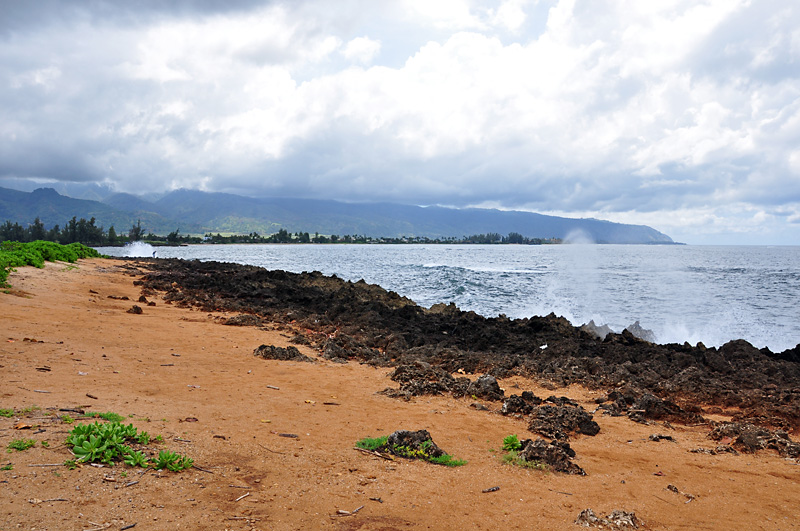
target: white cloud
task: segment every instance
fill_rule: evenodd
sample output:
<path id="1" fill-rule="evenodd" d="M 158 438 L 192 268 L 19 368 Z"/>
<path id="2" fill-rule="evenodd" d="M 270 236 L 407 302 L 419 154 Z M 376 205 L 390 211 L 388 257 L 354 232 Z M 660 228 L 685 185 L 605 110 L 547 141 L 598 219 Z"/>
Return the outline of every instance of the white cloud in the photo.
<path id="1" fill-rule="evenodd" d="M 0 102 L 8 112 L 0 126 L 0 175 L 111 180 L 122 190 L 137 191 L 166 184 L 289 194 L 301 189 L 306 195 L 441 204 L 486 204 L 644 220 L 663 231 L 751 234 L 749 226 L 780 232 L 781 223 L 795 227 L 800 192 L 800 94 L 797 57 L 800 10 L 787 0 L 677 0 L 665 2 L 553 0 L 549 3 L 520 0 L 406 0 L 383 7 L 363 0 L 347 0 L 334 9 L 316 0 L 206 13 L 154 12 L 130 26 L 76 16 L 76 24 L 29 24 L 14 34 L 0 34 Z"/>
<path id="2" fill-rule="evenodd" d="M 379 40 L 374 40 L 367 37 L 358 37 L 348 42 L 342 51 L 343 56 L 349 60 L 355 61 L 364 64 L 369 64 L 378 54 L 381 48 L 381 44 Z"/>
<path id="3" fill-rule="evenodd" d="M 494 24 L 505 28 L 512 32 L 518 32 L 526 21 L 527 16 L 524 9 L 525 6 L 530 3 L 528 0 L 505 0 L 497 9 L 493 14 L 492 20 Z"/>

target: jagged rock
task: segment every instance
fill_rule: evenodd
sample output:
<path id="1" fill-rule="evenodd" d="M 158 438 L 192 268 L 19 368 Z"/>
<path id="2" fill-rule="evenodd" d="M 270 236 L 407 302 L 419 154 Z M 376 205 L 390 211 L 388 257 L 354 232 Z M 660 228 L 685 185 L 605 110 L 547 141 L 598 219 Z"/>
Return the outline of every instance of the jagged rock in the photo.
<path id="1" fill-rule="evenodd" d="M 136 314 L 138 314 L 136 315 L 144 313 L 141 307 L 137 305 L 133 305 L 131 308 L 126 311 L 126 313 Z"/>
<path id="2" fill-rule="evenodd" d="M 500 388 L 498 383 L 495 377 L 485 373 L 470 384 L 467 390 L 467 394 L 480 398 L 491 400 L 502 400 L 504 396 L 504 392 Z"/>
<path id="3" fill-rule="evenodd" d="M 530 414 L 533 409 L 533 407 L 541 404 L 542 400 L 529 391 L 524 391 L 521 396 L 519 395 L 510 395 L 504 402 L 501 409 L 501 414 L 506 415 L 524 416 Z"/>
<path id="4" fill-rule="evenodd" d="M 606 324 L 600 326 L 596 325 L 594 321 L 590 319 L 590 322 L 583 325 L 579 328 L 584 331 L 599 339 L 603 340 L 609 334 L 615 332 Z"/>
<path id="5" fill-rule="evenodd" d="M 657 339 L 653 331 L 648 329 L 644 329 L 637 320 L 632 324 L 625 328 L 625 330 L 629 331 L 632 335 L 640 339 L 652 343 L 656 343 Z"/>
<path id="6" fill-rule="evenodd" d="M 628 415 L 630 419 L 641 423 L 645 423 L 649 420 L 664 420 L 672 422 L 690 423 L 697 422 L 702 422 L 705 420 L 699 414 L 687 412 L 670 400 L 662 399 L 649 393 L 644 393 L 631 405 L 628 411 Z"/>
<path id="7" fill-rule="evenodd" d="M 579 466 L 571 461 L 576 455 L 567 442 L 555 441 L 548 442 L 543 439 L 532 440 L 526 439 L 521 442 L 521 448 L 517 456 L 526 461 L 547 464 L 553 471 L 576 475 L 586 475 L 585 471 Z"/>
<path id="8" fill-rule="evenodd" d="M 790 429 L 800 424 L 800 347 L 779 354 L 756 348 L 745 341 L 732 341 L 719 348 L 685 344 L 655 344 L 636 338 L 629 330 L 619 334 L 608 334 L 602 342 L 553 314 L 520 319 L 485 318 L 449 305 L 429 311 L 396 294 L 365 283 L 354 283 L 316 273 L 290 273 L 237 264 L 164 259 L 147 264 L 142 287 L 179 306 L 194 306 L 198 309 L 260 315 L 274 324 L 293 322 L 320 334 L 349 337 L 360 344 L 334 342 L 342 351 L 330 347 L 328 354 L 339 360 L 354 359 L 381 366 L 410 364 L 421 360 L 451 373 L 459 369 L 475 374 L 487 373 L 499 378 L 513 374 L 537 379 L 542 385 L 554 388 L 580 382 L 594 389 L 626 386 L 664 398 L 690 400 L 712 406 L 739 408 L 742 420 Z M 602 406 L 609 414 L 626 412 L 630 405 L 615 400 Z M 671 422 L 698 422 L 698 416 L 665 419 Z"/>
<path id="9" fill-rule="evenodd" d="M 800 444 L 792 441 L 787 432 L 780 430 L 773 431 L 747 423 L 732 422 L 719 424 L 710 433 L 709 437 L 718 441 L 725 439 L 731 440 L 731 446 L 743 452 L 750 453 L 765 449 L 774 449 L 783 457 L 795 458 L 800 457 Z"/>
<path id="10" fill-rule="evenodd" d="M 284 348 L 271 345 L 262 345 L 254 350 L 254 356 L 267 359 L 286 361 L 291 361 L 314 362 L 315 360 L 301 353 L 296 347 L 292 346 Z"/>
<path id="11" fill-rule="evenodd" d="M 569 406 L 541 405 L 533 408 L 531 412 L 531 419 L 528 430 L 553 439 L 562 440 L 567 440 L 570 433 L 575 432 L 592 436 L 596 435 L 600 430 L 599 425 L 593 420 L 593 416 L 581 407 Z"/>

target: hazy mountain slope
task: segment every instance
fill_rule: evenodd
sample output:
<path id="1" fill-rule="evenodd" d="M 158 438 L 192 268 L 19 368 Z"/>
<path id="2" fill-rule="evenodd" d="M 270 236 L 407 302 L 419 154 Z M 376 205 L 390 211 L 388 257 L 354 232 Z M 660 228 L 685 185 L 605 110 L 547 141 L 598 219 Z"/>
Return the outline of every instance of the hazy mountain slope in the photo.
<path id="1" fill-rule="evenodd" d="M 516 231 L 528 237 L 564 238 L 573 233 L 580 233 L 584 238 L 601 243 L 673 243 L 670 237 L 647 226 L 619 224 L 595 219 L 574 219 L 550 216 L 527 212 L 480 209 L 454 209 L 439 207 L 424 207 L 384 203 L 359 203 L 353 204 L 322 200 L 294 199 L 266 199 L 246 198 L 230 194 L 177 190 L 154 203 L 156 211 L 167 217 L 172 217 L 207 226 L 235 222 L 243 226 L 261 227 L 262 231 L 272 232 L 281 227 L 293 232 L 299 231 L 318 232 L 322 234 L 362 234 L 370 236 L 397 236 L 458 237 L 481 233 L 496 232 L 504 235 Z"/>
<path id="2" fill-rule="evenodd" d="M 113 225 L 118 233 L 125 233 L 140 219 L 144 230 L 165 234 L 183 226 L 152 211 L 133 212 L 119 209 L 104 203 L 91 200 L 77 199 L 61 195 L 51 188 L 42 188 L 29 192 L 21 192 L 0 187 L 0 222 L 10 221 L 26 225 L 38 217 L 46 227 L 50 228 L 58 223 L 61 227 L 73 217 L 96 220 L 95 225 L 107 228 Z M 191 232 L 188 227 L 182 232 Z M 200 229 L 196 226 L 192 226 L 196 230 Z"/>
<path id="3" fill-rule="evenodd" d="M 494 232 L 505 235 L 513 231 L 532 238 L 565 238 L 578 234 L 580 238 L 602 243 L 673 243 L 670 237 L 647 226 L 618 224 L 594 219 L 570 219 L 527 212 L 480 209 L 456 209 L 380 203 L 365 203 L 351 204 L 328 200 L 253 198 L 221 193 L 210 193 L 188 190 L 176 190 L 153 202 L 131 194 L 115 194 L 106 198 L 104 203 L 75 199 L 60 195 L 52 189 L 39 189 L 29 193 L 0 188 L 0 222 L 7 220 L 23 224 L 30 223 L 37 216 L 49 227 L 57 223 L 62 225 L 73 216 L 89 219 L 95 216 L 97 225 L 108 227 L 113 224 L 119 233 L 126 231 L 139 219 L 144 230 L 163 235 L 177 229 L 184 233 L 229 232 L 271 234 L 283 228 L 292 232 L 304 231 L 323 234 L 382 236 L 462 237 L 474 234 Z"/>

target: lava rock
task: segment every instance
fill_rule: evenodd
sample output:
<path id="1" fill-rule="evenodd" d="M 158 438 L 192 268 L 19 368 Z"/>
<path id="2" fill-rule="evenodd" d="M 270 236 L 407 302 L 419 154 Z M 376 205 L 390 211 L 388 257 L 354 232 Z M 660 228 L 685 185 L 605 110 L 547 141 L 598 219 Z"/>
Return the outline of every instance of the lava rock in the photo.
<path id="1" fill-rule="evenodd" d="M 575 432 L 591 436 L 596 435 L 600 430 L 599 425 L 593 420 L 593 416 L 581 407 L 567 406 L 543 405 L 532 408 L 531 419 L 528 430 L 552 439 L 567 440 L 570 433 Z"/>
<path id="2" fill-rule="evenodd" d="M 254 356 L 266 359 L 286 361 L 316 362 L 314 359 L 302 354 L 296 347 L 292 346 L 284 348 L 271 345 L 262 345 L 254 350 Z"/>
<path id="3" fill-rule="evenodd" d="M 553 471 L 582 476 L 586 475 L 585 471 L 579 466 L 571 461 L 576 455 L 567 442 L 555 441 L 548 442 L 543 439 L 532 440 L 527 439 L 521 442 L 521 446 L 518 456 L 522 459 L 529 462 L 536 462 L 545 464 L 552 468 Z"/>

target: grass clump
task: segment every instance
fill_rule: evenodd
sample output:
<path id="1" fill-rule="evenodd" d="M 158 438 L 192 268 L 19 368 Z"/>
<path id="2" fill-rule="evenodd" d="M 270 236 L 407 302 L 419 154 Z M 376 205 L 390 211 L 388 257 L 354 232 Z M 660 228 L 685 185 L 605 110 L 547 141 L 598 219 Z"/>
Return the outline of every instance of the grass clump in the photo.
<path id="1" fill-rule="evenodd" d="M 384 437 L 371 438 L 367 437 L 356 442 L 356 447 L 372 451 L 375 451 L 382 447 L 386 445 L 388 440 L 388 436 L 382 436 Z"/>
<path id="2" fill-rule="evenodd" d="M 13 409 L 0 409 L 0 417 L 10 418 L 14 416 L 14 412 L 15 413 Z"/>
<path id="3" fill-rule="evenodd" d="M 11 441 L 8 445 L 8 451 L 10 454 L 12 450 L 20 451 L 24 451 L 35 446 L 36 441 L 32 439 L 17 439 Z"/>
<path id="4" fill-rule="evenodd" d="M 76 459 L 67 461 L 65 465 L 71 468 L 81 463 L 100 462 L 111 465 L 121 462 L 129 466 L 146 468 L 151 467 L 158 469 L 165 468 L 172 471 L 179 471 L 191 467 L 193 463 L 193 459 L 167 451 L 162 451 L 157 460 L 149 460 L 142 451 L 132 448 L 130 444 L 145 446 L 151 441 L 148 432 L 139 432 L 132 424 L 124 425 L 117 420 L 102 424 L 96 421 L 91 424 L 75 426 L 65 442 L 71 446 Z"/>

